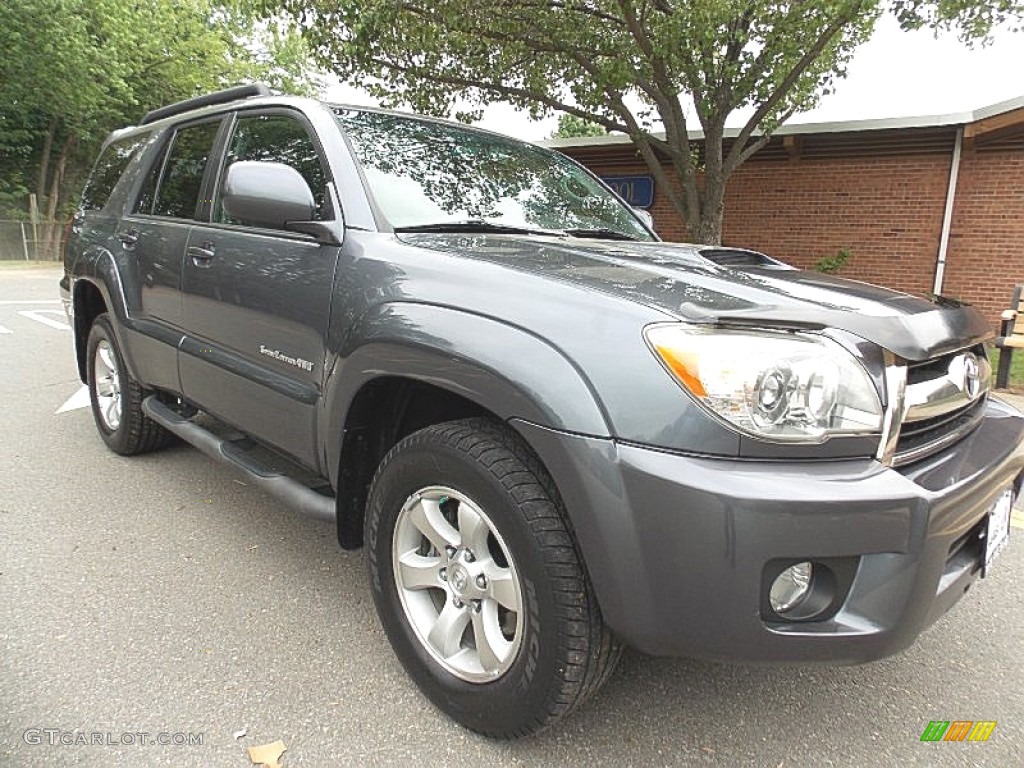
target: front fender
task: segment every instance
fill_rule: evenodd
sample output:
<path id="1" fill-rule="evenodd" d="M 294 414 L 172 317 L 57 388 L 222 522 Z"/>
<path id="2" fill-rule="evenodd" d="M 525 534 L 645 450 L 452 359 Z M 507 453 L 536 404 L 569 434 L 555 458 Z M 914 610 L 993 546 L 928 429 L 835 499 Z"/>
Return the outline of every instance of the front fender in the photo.
<path id="1" fill-rule="evenodd" d="M 353 330 L 342 349 L 334 352 L 329 368 L 320 434 L 327 436 L 324 454 L 332 482 L 336 483 L 340 456 L 341 430 L 354 397 L 367 382 L 379 377 L 401 377 L 420 381 L 451 391 L 485 408 L 505 421 L 515 418 L 569 432 L 595 436 L 610 435 L 607 416 L 589 380 L 563 352 L 541 338 L 521 328 L 453 308 L 417 303 L 395 302 L 376 306 Z"/>

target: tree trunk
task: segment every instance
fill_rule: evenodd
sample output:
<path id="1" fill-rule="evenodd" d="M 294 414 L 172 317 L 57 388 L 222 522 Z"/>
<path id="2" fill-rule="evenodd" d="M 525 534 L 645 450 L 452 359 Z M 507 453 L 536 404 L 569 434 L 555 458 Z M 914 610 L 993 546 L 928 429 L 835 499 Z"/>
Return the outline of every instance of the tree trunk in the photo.
<path id="1" fill-rule="evenodd" d="M 704 213 L 697 225 L 693 234 L 693 242 L 700 244 L 715 245 L 721 245 L 723 216 L 721 210 L 715 211 L 709 209 L 705 209 Z"/>
<path id="2" fill-rule="evenodd" d="M 65 171 L 67 162 L 76 142 L 76 137 L 74 133 L 69 133 L 64 142 L 52 176 L 46 211 L 48 237 L 45 248 L 45 252 L 49 258 L 56 260 L 60 259 L 60 242 L 62 227 L 56 223 L 58 204 L 60 197 L 60 189 Z"/>
<path id="3" fill-rule="evenodd" d="M 724 215 L 724 203 L 725 181 L 721 173 L 713 174 L 708 170 L 705 177 L 701 212 L 698 220 L 691 224 L 691 237 L 694 243 L 713 245 L 720 245 L 722 241 L 722 234 Z"/>
<path id="4" fill-rule="evenodd" d="M 694 178 L 680 181 L 686 190 L 685 199 L 672 200 L 678 216 L 686 223 L 688 233 L 688 242 L 698 244 L 721 245 L 724 214 L 724 181 L 710 182 L 706 171 L 703 190 Z M 696 206 L 689 201 L 696 200 Z"/>
<path id="5" fill-rule="evenodd" d="M 40 159 L 36 193 L 38 203 L 41 207 L 46 197 L 46 192 L 53 141 L 55 137 L 59 122 L 59 116 L 53 116 L 50 121 L 48 127 L 45 137 Z"/>
<path id="6" fill-rule="evenodd" d="M 686 224 L 689 242 L 698 244 L 721 245 L 724 214 L 724 198 L 725 186 L 728 175 L 723 169 L 722 146 L 723 126 L 718 126 L 706 131 L 705 137 L 703 173 L 697 170 L 695 158 L 692 164 L 675 163 L 667 170 L 675 175 L 675 179 L 682 191 L 682 195 L 666 195 L 680 217 Z M 680 151 L 690 153 L 688 142 L 681 147 Z M 656 170 L 648 160 L 647 164 L 652 173 Z M 658 184 L 664 184 L 657 174 Z"/>

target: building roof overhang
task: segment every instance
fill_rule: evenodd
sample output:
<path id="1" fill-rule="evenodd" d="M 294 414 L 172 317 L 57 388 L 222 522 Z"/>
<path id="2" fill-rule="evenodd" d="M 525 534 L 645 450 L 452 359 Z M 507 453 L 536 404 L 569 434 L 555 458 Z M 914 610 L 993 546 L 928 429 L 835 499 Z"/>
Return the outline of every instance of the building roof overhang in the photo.
<path id="1" fill-rule="evenodd" d="M 777 137 L 798 137 L 883 131 L 887 132 L 920 129 L 964 128 L 964 139 L 980 141 L 1004 137 L 1018 133 L 1024 134 L 1024 95 L 971 111 L 937 115 L 813 123 L 786 123 L 772 133 Z M 598 136 L 548 139 L 539 143 L 547 147 L 563 150 L 626 146 L 632 143 L 629 137 L 623 134 L 606 134 Z M 704 137 L 702 130 L 691 130 L 688 134 L 691 141 L 701 142 Z M 740 128 L 726 128 L 724 138 L 734 138 L 739 134 Z M 655 138 L 664 139 L 665 133 L 654 133 Z"/>

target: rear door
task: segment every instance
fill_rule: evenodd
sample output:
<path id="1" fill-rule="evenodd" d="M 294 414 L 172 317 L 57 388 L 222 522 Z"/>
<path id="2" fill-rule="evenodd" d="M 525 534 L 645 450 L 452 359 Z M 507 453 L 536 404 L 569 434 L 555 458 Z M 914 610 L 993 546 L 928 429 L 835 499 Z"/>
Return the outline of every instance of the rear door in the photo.
<path id="1" fill-rule="evenodd" d="M 189 235 L 183 272 L 183 312 L 189 333 L 178 358 L 185 397 L 213 414 L 316 468 L 315 424 L 324 371 L 325 341 L 338 248 L 319 244 L 306 234 L 248 226 L 225 214 L 215 190 L 207 222 L 194 226 Z M 218 176 L 221 181 L 232 162 L 257 160 L 286 163 L 300 172 L 313 192 L 321 217 L 329 175 L 322 151 L 304 117 L 298 111 L 278 108 L 238 113 L 232 126 Z"/>
<path id="2" fill-rule="evenodd" d="M 222 117 L 177 126 L 160 137 L 161 147 L 151 156 L 150 165 L 140 182 L 130 213 L 121 219 L 117 235 L 125 251 L 131 254 L 135 273 L 126 281 L 136 286 L 138 306 L 131 319 L 132 347 L 141 378 L 149 385 L 173 391 L 181 391 L 177 367 L 177 347 L 183 335 L 184 322 L 182 312 L 182 265 L 189 234 L 201 205 L 208 164 L 222 123 Z"/>

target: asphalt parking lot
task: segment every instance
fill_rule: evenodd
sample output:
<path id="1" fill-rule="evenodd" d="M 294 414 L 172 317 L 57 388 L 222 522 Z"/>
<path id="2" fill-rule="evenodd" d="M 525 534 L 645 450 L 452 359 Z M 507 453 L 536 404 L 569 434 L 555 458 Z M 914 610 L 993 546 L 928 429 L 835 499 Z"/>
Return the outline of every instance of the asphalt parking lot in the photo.
<path id="1" fill-rule="evenodd" d="M 0 267 L 0 620 L 0 762 L 13 766 L 248 766 L 246 747 L 282 739 L 288 750 L 280 761 L 288 768 L 346 765 L 707 765 L 711 766 L 1016 765 L 1024 764 L 1024 602 L 1020 597 L 1024 557 L 1024 530 L 1016 528 L 993 573 L 902 655 L 861 667 L 768 668 L 649 658 L 629 651 L 605 688 L 578 713 L 535 738 L 498 744 L 466 732 L 435 711 L 410 683 L 383 637 L 365 581 L 362 555 L 338 550 L 331 525 L 299 517 L 243 483 L 239 476 L 184 445 L 132 460 L 109 454 L 96 434 L 74 367 L 70 335 L 57 302 L 58 270 Z M 930 720 L 997 721 L 987 743 L 921 743 L 920 736 Z M 62 744 L 78 734 L 99 744 Z"/>

